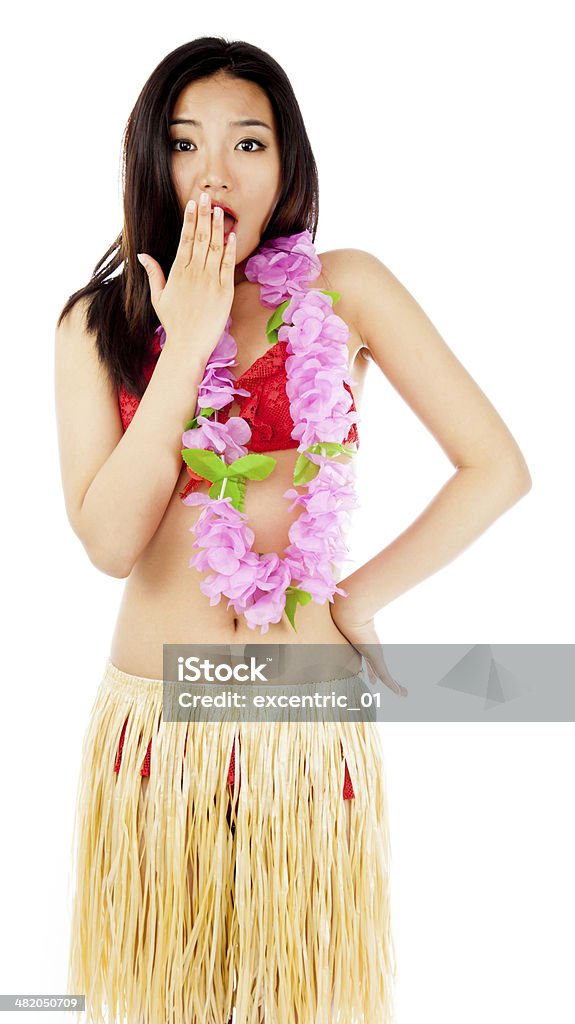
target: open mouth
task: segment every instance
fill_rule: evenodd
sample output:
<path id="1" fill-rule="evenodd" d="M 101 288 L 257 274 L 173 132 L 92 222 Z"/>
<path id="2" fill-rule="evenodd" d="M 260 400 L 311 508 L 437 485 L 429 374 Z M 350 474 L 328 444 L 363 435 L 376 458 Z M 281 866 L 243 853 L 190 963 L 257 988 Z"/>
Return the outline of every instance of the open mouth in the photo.
<path id="1" fill-rule="evenodd" d="M 223 225 L 224 229 L 224 237 L 228 236 L 231 231 L 234 230 L 237 223 L 236 219 L 230 214 L 224 211 L 224 221 Z"/>
<path id="2" fill-rule="evenodd" d="M 237 223 L 237 220 L 234 215 L 226 210 L 217 202 L 212 204 L 212 209 L 219 207 L 223 212 L 223 222 L 224 238 L 226 238 L 232 230 L 234 230 Z"/>

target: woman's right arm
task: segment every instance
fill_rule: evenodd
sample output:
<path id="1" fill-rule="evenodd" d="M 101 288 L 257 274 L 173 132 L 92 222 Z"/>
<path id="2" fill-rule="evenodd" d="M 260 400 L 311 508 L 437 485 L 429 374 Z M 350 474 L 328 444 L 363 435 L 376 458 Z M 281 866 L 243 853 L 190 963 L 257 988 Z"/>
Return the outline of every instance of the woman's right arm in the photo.
<path id="1" fill-rule="evenodd" d="M 68 519 L 95 566 L 108 575 L 125 578 L 156 531 L 172 495 L 182 467 L 182 435 L 186 422 L 195 415 L 198 390 L 209 358 L 227 323 L 234 295 L 235 235 L 231 234 L 225 245 L 221 210 L 213 215 L 209 204 L 199 209 L 188 204 L 184 216 L 179 246 L 166 283 L 162 269 L 154 259 L 145 253 L 152 304 L 166 332 L 166 341 L 131 423 L 123 434 L 117 396 L 99 359 L 94 338 L 86 329 L 86 300 L 78 301 L 56 331 L 55 382 L 60 465 Z"/>
<path id="2" fill-rule="evenodd" d="M 198 390 L 205 368 L 201 359 L 193 357 L 195 345 L 167 337 L 151 378 L 127 431 L 123 432 L 117 394 L 111 386 L 104 367 L 99 364 L 94 337 L 85 330 L 85 302 L 80 300 L 56 331 L 55 374 L 56 403 L 61 472 L 67 517 L 93 564 L 107 575 L 123 578 L 129 574 L 139 555 L 156 531 L 175 488 L 183 464 L 181 455 L 183 426 L 195 413 Z"/>

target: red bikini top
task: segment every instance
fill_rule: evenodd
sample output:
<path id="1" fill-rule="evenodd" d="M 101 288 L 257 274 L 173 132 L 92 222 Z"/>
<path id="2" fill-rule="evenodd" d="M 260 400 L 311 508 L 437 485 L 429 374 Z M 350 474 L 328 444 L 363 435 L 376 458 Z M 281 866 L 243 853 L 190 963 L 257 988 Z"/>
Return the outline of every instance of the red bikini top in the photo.
<path id="1" fill-rule="evenodd" d="M 289 401 L 286 391 L 287 376 L 285 366 L 288 341 L 278 341 L 259 357 L 237 380 L 237 384 L 250 392 L 249 396 L 234 395 L 234 401 L 239 405 L 239 415 L 246 419 L 252 431 L 251 439 L 246 445 L 248 451 L 258 453 L 298 448 L 299 441 L 290 436 L 295 424 L 291 417 Z M 141 400 L 122 386 L 118 394 L 120 411 L 124 432 L 131 421 Z M 161 350 L 159 335 L 156 331 L 153 337 L 150 357 L 144 368 L 145 380 L 149 382 Z M 186 466 L 191 479 L 179 496 L 184 497 L 196 488 L 203 478 Z M 359 449 L 359 437 L 356 424 L 352 424 L 343 444 L 355 443 Z M 218 422 L 227 422 L 231 405 L 218 411 Z M 353 393 L 349 385 L 344 381 L 344 386 L 351 396 L 351 404 L 348 411 L 356 411 Z"/>

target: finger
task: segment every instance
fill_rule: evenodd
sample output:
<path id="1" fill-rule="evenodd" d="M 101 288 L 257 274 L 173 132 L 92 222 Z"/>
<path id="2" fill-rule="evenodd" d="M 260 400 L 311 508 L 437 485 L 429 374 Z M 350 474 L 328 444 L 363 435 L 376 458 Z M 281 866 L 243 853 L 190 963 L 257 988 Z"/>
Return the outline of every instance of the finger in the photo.
<path id="1" fill-rule="evenodd" d="M 206 265 L 215 271 L 219 271 L 220 266 L 224 250 L 223 232 L 223 211 L 217 206 L 212 209 L 211 226 L 211 235 L 206 258 Z"/>
<path id="2" fill-rule="evenodd" d="M 205 193 L 202 193 L 198 211 L 195 236 L 193 246 L 192 260 L 201 267 L 205 265 L 206 258 L 211 238 L 211 220 L 212 216 L 209 198 Z"/>
<path id="3" fill-rule="evenodd" d="M 148 276 L 152 304 L 155 310 L 157 308 L 156 304 L 159 297 L 165 286 L 165 278 L 162 270 L 159 264 L 150 256 L 144 253 L 138 253 L 137 257 L 144 267 Z"/>
<path id="4" fill-rule="evenodd" d="M 368 679 L 374 686 L 378 683 L 383 683 L 395 693 L 400 696 L 407 696 L 408 691 L 391 675 L 380 650 L 375 653 L 369 653 L 365 654 L 365 659 L 368 671 Z"/>
<path id="5" fill-rule="evenodd" d="M 236 262 L 236 236 L 234 232 L 231 232 L 226 243 L 221 263 L 220 274 L 220 284 L 234 283 L 234 273 Z"/>
<path id="6" fill-rule="evenodd" d="M 176 260 L 186 265 L 189 263 L 192 257 L 195 233 L 196 229 L 196 203 L 192 200 L 189 201 L 185 208 L 182 228 L 179 245 L 176 254 Z"/>

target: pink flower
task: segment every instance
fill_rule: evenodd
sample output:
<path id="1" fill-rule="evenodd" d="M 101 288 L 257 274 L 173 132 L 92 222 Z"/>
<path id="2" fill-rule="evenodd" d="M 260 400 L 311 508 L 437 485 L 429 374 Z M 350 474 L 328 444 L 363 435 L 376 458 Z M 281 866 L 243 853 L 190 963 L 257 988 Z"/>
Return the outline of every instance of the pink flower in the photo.
<path id="1" fill-rule="evenodd" d="M 343 384 L 348 374 L 347 324 L 333 313 L 331 297 L 315 290 L 294 295 L 283 316 L 292 320 L 292 325 L 285 324 L 278 330 L 278 340 L 288 340 L 287 350 L 290 354 L 286 360 L 287 385 L 286 389 L 295 426 L 291 436 L 300 441 L 300 452 L 316 441 L 337 441 L 348 435 L 350 426 L 358 421 L 357 412 L 350 411 L 350 396 Z"/>
<path id="2" fill-rule="evenodd" d="M 223 456 L 224 460 L 228 465 L 236 459 L 248 453 L 248 449 L 244 446 L 250 440 L 252 432 L 248 422 L 240 417 L 230 417 L 227 422 L 221 423 L 200 415 L 197 420 L 198 426 L 184 432 L 182 436 L 183 447 L 188 448 L 209 449 Z"/>
<path id="3" fill-rule="evenodd" d="M 235 362 L 237 351 L 237 344 L 228 332 L 231 321 L 229 317 L 225 328 L 215 348 L 211 354 L 199 389 L 196 411 L 196 417 L 202 408 L 212 408 L 219 410 L 232 402 L 235 395 L 249 396 L 249 392 L 244 389 L 235 387 L 235 378 L 231 368 Z"/>
<path id="4" fill-rule="evenodd" d="M 244 272 L 248 281 L 260 283 L 260 301 L 265 306 L 276 307 L 296 292 L 300 291 L 305 282 L 317 279 L 321 271 L 321 263 L 315 251 L 310 232 L 306 230 L 289 236 L 282 236 L 263 244 L 255 254 L 247 261 Z"/>
<path id="5" fill-rule="evenodd" d="M 199 549 L 188 564 L 202 572 L 211 571 L 211 575 L 200 583 L 200 589 L 210 600 L 211 605 L 218 604 L 222 595 L 246 602 L 255 591 L 254 575 L 258 567 L 258 556 L 250 550 L 256 536 L 246 524 L 246 515 L 233 507 L 229 498 L 211 499 L 207 494 L 195 493 L 182 500 L 189 505 L 205 505 L 193 530 L 196 538 L 192 547 Z"/>
<path id="6" fill-rule="evenodd" d="M 320 604 L 324 604 L 327 598 L 332 603 L 335 592 L 346 597 L 346 592 L 335 584 L 331 571 L 317 559 L 304 559 L 296 546 L 292 545 L 287 548 L 285 561 L 289 565 L 292 577 L 298 581 L 297 586 L 309 592 L 312 596 L 312 600 Z"/>
<path id="7" fill-rule="evenodd" d="M 268 633 L 269 623 L 276 623 L 280 621 L 285 607 L 285 592 L 291 581 L 291 575 L 288 565 L 274 552 L 262 555 L 259 560 L 257 575 L 255 580 L 256 588 L 253 602 L 243 611 L 249 627 L 255 629 L 257 625 L 262 625 L 261 634 Z"/>

